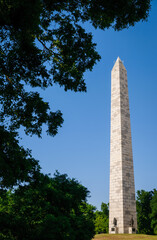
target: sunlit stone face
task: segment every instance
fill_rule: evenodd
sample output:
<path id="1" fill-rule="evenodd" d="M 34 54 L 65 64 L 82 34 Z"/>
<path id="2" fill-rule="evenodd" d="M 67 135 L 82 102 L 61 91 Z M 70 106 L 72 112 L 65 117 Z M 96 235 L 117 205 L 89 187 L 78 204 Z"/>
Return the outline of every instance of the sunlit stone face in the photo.
<path id="1" fill-rule="evenodd" d="M 132 147 L 131 134 L 130 119 L 129 104 L 128 93 L 127 76 L 127 72 L 122 62 L 119 57 L 118 57 L 116 62 L 112 70 L 111 75 L 111 126 L 110 149 L 110 190 L 109 211 L 110 209 L 109 218 L 109 233 L 113 233 L 114 226 L 118 234 L 119 233 L 130 233 L 130 228 L 137 230 L 136 205 L 135 197 L 134 174 L 133 166 Z"/>

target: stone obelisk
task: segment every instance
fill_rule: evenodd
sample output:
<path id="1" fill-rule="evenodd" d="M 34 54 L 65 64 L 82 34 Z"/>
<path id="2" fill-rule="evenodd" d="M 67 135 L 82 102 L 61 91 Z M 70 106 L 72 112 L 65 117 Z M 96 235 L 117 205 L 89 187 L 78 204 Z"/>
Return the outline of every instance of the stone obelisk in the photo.
<path id="1" fill-rule="evenodd" d="M 136 207 L 135 195 L 134 176 L 131 135 L 130 118 L 129 106 L 128 91 L 127 76 L 127 72 L 122 62 L 118 56 L 111 73 L 111 126 L 110 149 L 110 189 L 109 212 L 109 233 L 135 233 L 137 228 Z"/>

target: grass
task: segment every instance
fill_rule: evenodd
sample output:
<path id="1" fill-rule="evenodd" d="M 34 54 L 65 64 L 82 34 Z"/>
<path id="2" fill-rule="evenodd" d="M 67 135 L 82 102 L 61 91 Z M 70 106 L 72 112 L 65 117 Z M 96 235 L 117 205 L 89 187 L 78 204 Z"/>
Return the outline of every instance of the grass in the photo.
<path id="1" fill-rule="evenodd" d="M 96 234 L 93 240 L 130 240 L 128 239 L 137 240 L 157 240 L 157 236 L 148 235 L 138 234 L 98 234 L 97 236 Z"/>

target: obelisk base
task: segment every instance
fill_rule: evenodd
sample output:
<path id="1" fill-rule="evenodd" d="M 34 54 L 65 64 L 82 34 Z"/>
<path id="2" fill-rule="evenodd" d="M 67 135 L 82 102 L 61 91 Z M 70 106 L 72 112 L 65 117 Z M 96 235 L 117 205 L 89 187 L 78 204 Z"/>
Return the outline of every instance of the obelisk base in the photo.
<path id="1" fill-rule="evenodd" d="M 129 234 L 136 234 L 136 229 L 133 227 L 129 227 L 128 230 Z"/>
<path id="2" fill-rule="evenodd" d="M 117 234 L 118 232 L 118 228 L 116 227 L 112 227 L 110 233 L 113 234 Z"/>

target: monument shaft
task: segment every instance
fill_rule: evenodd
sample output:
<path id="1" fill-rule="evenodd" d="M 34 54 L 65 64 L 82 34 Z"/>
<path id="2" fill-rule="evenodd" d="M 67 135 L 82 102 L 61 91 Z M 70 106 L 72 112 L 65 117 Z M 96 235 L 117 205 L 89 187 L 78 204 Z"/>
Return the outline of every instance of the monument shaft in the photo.
<path id="1" fill-rule="evenodd" d="M 129 229 L 132 228 L 135 232 L 137 228 L 136 207 L 135 195 L 134 176 L 132 149 L 131 132 L 130 121 L 129 104 L 128 93 L 127 76 L 127 72 L 123 64 L 119 58 L 118 58 L 112 70 L 111 75 L 111 127 L 110 150 L 110 185 L 109 216 L 109 233 L 112 233 L 115 228 L 117 233 L 129 233 Z"/>

